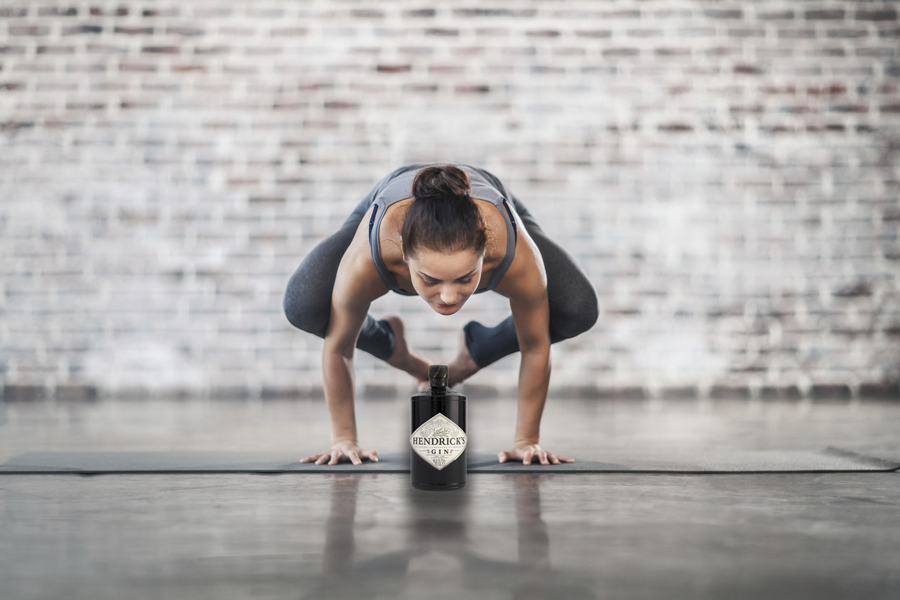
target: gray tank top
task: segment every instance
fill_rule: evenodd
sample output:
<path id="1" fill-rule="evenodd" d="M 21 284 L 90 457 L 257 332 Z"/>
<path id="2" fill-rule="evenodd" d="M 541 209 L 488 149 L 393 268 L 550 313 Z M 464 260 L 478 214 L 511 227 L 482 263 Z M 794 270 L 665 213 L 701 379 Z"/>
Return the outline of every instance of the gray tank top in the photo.
<path id="1" fill-rule="evenodd" d="M 369 222 L 369 239 L 373 262 L 380 276 L 389 289 L 401 295 L 412 296 L 418 295 L 400 289 L 383 260 L 381 252 L 379 231 L 380 225 L 387 208 L 398 201 L 412 197 L 412 183 L 419 170 L 429 165 L 415 165 L 399 169 L 380 182 L 373 191 L 375 208 Z M 475 292 L 479 293 L 495 289 L 507 271 L 514 257 L 517 238 L 516 224 L 507 200 L 503 195 L 479 170 L 467 165 L 454 165 L 461 169 L 468 175 L 471 186 L 470 194 L 472 198 L 489 201 L 495 205 L 504 217 L 507 227 L 507 253 L 492 275 L 486 288 Z"/>

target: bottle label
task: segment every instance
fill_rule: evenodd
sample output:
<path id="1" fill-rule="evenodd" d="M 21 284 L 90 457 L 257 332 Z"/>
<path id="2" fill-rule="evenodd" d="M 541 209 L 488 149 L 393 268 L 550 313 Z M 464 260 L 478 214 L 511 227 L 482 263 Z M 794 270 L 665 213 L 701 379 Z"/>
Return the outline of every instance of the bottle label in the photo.
<path id="1" fill-rule="evenodd" d="M 466 448 L 467 442 L 467 435 L 459 426 L 446 416 L 439 413 L 427 421 L 413 432 L 410 438 L 410 443 L 414 451 L 422 458 L 438 470 L 442 470 L 458 458 Z"/>

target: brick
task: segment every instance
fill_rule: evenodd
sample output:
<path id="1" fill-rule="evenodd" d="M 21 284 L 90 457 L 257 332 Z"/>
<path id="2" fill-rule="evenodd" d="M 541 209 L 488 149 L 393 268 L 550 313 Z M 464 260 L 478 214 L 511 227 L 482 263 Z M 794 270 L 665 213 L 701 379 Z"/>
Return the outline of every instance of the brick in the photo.
<path id="1" fill-rule="evenodd" d="M 145 54 L 179 54 L 181 50 L 178 46 L 146 46 L 141 48 L 141 52 Z"/>
<path id="2" fill-rule="evenodd" d="M 553 38 L 561 36 L 560 31 L 552 29 L 542 29 L 540 30 L 529 30 L 525 32 L 527 37 L 548 38 Z"/>
<path id="3" fill-rule="evenodd" d="M 757 14 L 757 19 L 765 21 L 788 20 L 794 19 L 794 11 L 790 9 L 782 9 L 784 10 L 762 11 Z"/>
<path id="4" fill-rule="evenodd" d="M 78 9 L 74 7 L 69 7 L 65 8 L 59 7 L 42 7 L 38 9 L 38 16 L 78 16 Z"/>
<path id="5" fill-rule="evenodd" d="M 88 44 L 86 47 L 86 51 L 90 54 L 126 54 L 129 48 L 122 46 L 118 46 L 99 44 Z"/>
<path id="6" fill-rule="evenodd" d="M 849 386 L 842 384 L 815 384 L 810 387 L 810 396 L 816 400 L 845 400 L 851 398 L 851 392 Z"/>
<path id="7" fill-rule="evenodd" d="M 343 111 L 350 110 L 357 110 L 360 106 L 358 103 L 342 101 L 326 101 L 324 104 L 324 108 L 327 110 L 339 110 Z"/>
<path id="8" fill-rule="evenodd" d="M 714 385 L 709 391 L 709 397 L 715 400 L 745 400 L 750 398 L 751 394 L 750 389 L 745 386 L 723 385 Z"/>
<path id="9" fill-rule="evenodd" d="M 811 28 L 784 28 L 777 31 L 777 36 L 782 39 L 812 39 L 817 37 L 816 30 Z"/>
<path id="10" fill-rule="evenodd" d="M 67 384 L 57 386 L 54 391 L 53 395 L 56 400 L 66 402 L 91 401 L 96 400 L 99 395 L 99 389 L 95 386 L 80 384 Z"/>
<path id="11" fill-rule="evenodd" d="M 884 8 L 880 9 L 857 9 L 854 16 L 856 20 L 863 21 L 896 21 L 898 18 L 898 13 L 896 9 L 890 8 Z"/>
<path id="12" fill-rule="evenodd" d="M 694 12 L 689 9 L 665 9 L 661 10 L 657 10 L 652 13 L 654 19 L 662 20 L 681 19 L 688 19 L 694 16 Z"/>
<path id="13" fill-rule="evenodd" d="M 747 75 L 759 75 L 763 73 L 763 70 L 759 66 L 755 65 L 742 64 L 740 65 L 735 65 L 732 71 L 736 74 Z"/>
<path id="14" fill-rule="evenodd" d="M 428 28 L 424 30 L 425 36 L 442 37 L 459 37 L 459 29 L 443 28 Z"/>
<path id="15" fill-rule="evenodd" d="M 143 36 L 152 35 L 154 31 L 154 28 L 149 26 L 115 26 L 114 33 L 118 34 L 127 35 Z"/>
<path id="16" fill-rule="evenodd" d="M 693 126 L 687 123 L 674 123 L 662 124 L 658 126 L 658 130 L 669 133 L 683 133 L 690 132 L 694 130 Z"/>
<path id="17" fill-rule="evenodd" d="M 604 56 L 609 57 L 624 57 L 637 56 L 640 54 L 640 50 L 637 48 L 627 48 L 622 47 L 618 48 L 609 48 L 605 49 L 600 53 Z"/>
<path id="18" fill-rule="evenodd" d="M 61 32 L 63 36 L 87 34 L 98 34 L 103 31 L 103 27 L 98 25 L 89 25 L 66 26 L 62 28 Z"/>
<path id="19" fill-rule="evenodd" d="M 403 86 L 403 91 L 407 93 L 415 93 L 434 94 L 438 92 L 439 88 L 438 84 L 407 84 Z"/>
<path id="20" fill-rule="evenodd" d="M 640 401 L 644 400 L 648 397 L 642 387 L 633 386 L 615 387 L 597 387 L 593 398 L 609 400 L 623 400 Z"/>
<path id="21" fill-rule="evenodd" d="M 626 31 L 626 35 L 629 37 L 640 38 L 647 38 L 660 37 L 664 35 L 664 32 L 660 29 L 656 29 L 645 28 L 641 29 L 631 29 Z"/>
<path id="22" fill-rule="evenodd" d="M 34 37 L 46 36 L 50 34 L 50 28 L 45 26 L 29 25 L 10 25 L 8 30 L 10 36 L 36 36 Z"/>
<path id="23" fill-rule="evenodd" d="M 413 9 L 409 10 L 404 10 L 402 14 L 406 18 L 431 18 L 435 17 L 436 13 L 436 9 Z"/>
<path id="24" fill-rule="evenodd" d="M 4 54 L 19 55 L 26 53 L 26 46 L 0 46 L 0 54 Z"/>
<path id="25" fill-rule="evenodd" d="M 857 48 L 854 56 L 861 57 L 889 58 L 897 55 L 897 52 L 895 48 L 891 47 L 869 47 L 865 48 Z"/>
<path id="26" fill-rule="evenodd" d="M 113 8 L 106 8 L 98 6 L 91 6 L 88 13 L 92 16 L 127 16 L 129 13 L 129 9 L 124 6 Z"/>
<path id="27" fill-rule="evenodd" d="M 820 47 L 818 48 L 811 49 L 804 53 L 804 56 L 819 57 L 842 57 L 847 55 L 843 47 Z"/>
<path id="28" fill-rule="evenodd" d="M 196 64 L 179 64 L 170 66 L 173 73 L 204 73 L 208 71 L 208 67 L 206 65 Z"/>
<path id="29" fill-rule="evenodd" d="M 640 10 L 623 9 L 623 10 L 606 11 L 600 14 L 602 19 L 618 20 L 621 19 L 640 19 L 642 14 Z"/>
<path id="30" fill-rule="evenodd" d="M 491 89 L 489 85 L 458 85 L 454 87 L 455 93 L 460 94 L 485 94 L 490 93 Z"/>
<path id="31" fill-rule="evenodd" d="M 537 12 L 535 9 L 519 9 L 497 8 L 468 8 L 464 9 L 453 9 L 453 15 L 465 18 L 482 17 L 529 18 L 536 16 Z"/>
<path id="32" fill-rule="evenodd" d="M 118 70 L 121 72 L 142 72 L 146 73 L 158 71 L 158 66 L 150 64 L 132 63 L 123 62 L 118 64 Z"/>
<path id="33" fill-rule="evenodd" d="M 806 94 L 817 96 L 820 95 L 844 95 L 848 92 L 846 86 L 842 84 L 827 84 L 829 85 L 817 86 L 810 86 L 805 89 Z"/>
<path id="34" fill-rule="evenodd" d="M 232 47 L 225 45 L 219 45 L 215 46 L 194 47 L 194 55 L 221 55 L 228 54 L 232 52 Z"/>
<path id="35" fill-rule="evenodd" d="M 573 33 L 575 33 L 576 37 L 583 38 L 591 38 L 604 39 L 612 37 L 612 31 L 600 29 L 601 30 L 577 30 Z"/>
<path id="36" fill-rule="evenodd" d="M 142 17 L 178 17 L 181 11 L 176 7 L 161 9 L 143 9 L 141 13 Z M 194 11 L 194 16 L 200 18 L 207 16 L 227 16 L 232 13 L 231 9 L 216 8 L 208 9 L 197 7 Z"/>
<path id="37" fill-rule="evenodd" d="M 106 103 L 98 101 L 68 101 L 66 105 L 67 110 L 104 110 L 106 107 Z"/>
<path id="38" fill-rule="evenodd" d="M 845 17 L 845 11 L 842 9 L 819 9 L 817 10 L 808 10 L 804 12 L 804 18 L 808 20 L 843 20 Z"/>
<path id="39" fill-rule="evenodd" d="M 187 37 L 204 36 L 206 32 L 202 27 L 179 26 L 167 26 L 165 30 L 167 35 L 175 35 Z"/>
<path id="40" fill-rule="evenodd" d="M 749 27 L 743 28 L 729 28 L 727 34 L 729 37 L 741 39 L 755 37 L 761 38 L 765 37 L 766 33 L 765 28 Z"/>
<path id="41" fill-rule="evenodd" d="M 3 400 L 6 402 L 39 401 L 48 399 L 50 395 L 46 387 L 42 386 L 34 385 L 8 384 L 3 387 Z"/>
<path id="42" fill-rule="evenodd" d="M 743 19 L 743 11 L 739 9 L 708 9 L 703 11 L 704 17 L 712 19 Z"/>
<path id="43" fill-rule="evenodd" d="M 660 390 L 658 395 L 663 400 L 671 401 L 684 400 L 694 400 L 699 397 L 699 393 L 696 387 L 692 386 L 674 386 L 670 387 L 665 387 Z"/>
<path id="44" fill-rule="evenodd" d="M 588 400 L 597 398 L 598 388 L 594 385 L 562 385 L 554 390 L 553 395 L 561 398 L 570 399 L 583 399 Z M 468 384 L 466 384 L 466 391 L 468 394 Z M 470 394 L 474 397 L 474 392 Z"/>
<path id="45" fill-rule="evenodd" d="M 685 38 L 689 38 L 693 40 L 700 38 L 710 37 L 714 37 L 717 33 L 715 28 L 711 27 L 686 27 L 677 29 L 676 32 L 679 37 Z"/>
<path id="46" fill-rule="evenodd" d="M 869 112 L 869 108 L 866 104 L 841 104 L 830 106 L 828 110 L 831 112 L 864 114 Z"/>
<path id="47" fill-rule="evenodd" d="M 29 10 L 25 7 L 0 7 L 0 18 L 21 18 L 27 16 Z"/>
<path id="48" fill-rule="evenodd" d="M 836 297 L 847 298 L 866 297 L 872 295 L 872 289 L 871 284 L 865 281 L 859 281 L 846 284 L 836 289 L 831 294 Z"/>
<path id="49" fill-rule="evenodd" d="M 763 400 L 800 400 L 803 396 L 801 390 L 795 385 L 789 385 L 787 386 L 765 386 L 759 389 L 759 397 Z"/>
<path id="50" fill-rule="evenodd" d="M 404 73 L 412 71 L 412 65 L 406 64 L 404 65 L 377 65 L 376 71 L 380 73 Z"/>
<path id="51" fill-rule="evenodd" d="M 845 28 L 829 29 L 825 32 L 828 38 L 836 38 L 857 39 L 869 37 L 869 31 L 867 28 L 855 27 L 843 27 Z"/>
<path id="52" fill-rule="evenodd" d="M 860 385 L 859 392 L 861 399 L 890 399 L 895 400 L 900 399 L 900 383 L 896 382 L 880 382 L 876 383 L 864 383 Z"/>
<path id="53" fill-rule="evenodd" d="M 36 50 L 37 54 L 74 54 L 76 49 L 74 46 L 38 46 Z"/>
<path id="54" fill-rule="evenodd" d="M 0 131 L 5 132 L 15 131 L 23 129 L 33 128 L 36 124 L 32 121 L 22 121 L 9 120 L 5 121 L 0 121 Z"/>
<path id="55" fill-rule="evenodd" d="M 307 35 L 309 31 L 308 28 L 302 27 L 283 27 L 279 28 L 275 28 L 270 31 L 270 35 L 277 37 L 302 37 Z"/>

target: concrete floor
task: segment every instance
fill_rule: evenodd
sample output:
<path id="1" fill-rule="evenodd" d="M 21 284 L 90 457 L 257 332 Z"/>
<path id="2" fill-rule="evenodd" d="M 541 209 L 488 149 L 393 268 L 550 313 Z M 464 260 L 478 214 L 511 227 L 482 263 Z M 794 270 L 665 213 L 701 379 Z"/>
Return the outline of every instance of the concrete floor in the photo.
<path id="1" fill-rule="evenodd" d="M 62 475 L 0 476 L 0 599 L 30 598 L 408 598 L 436 600 L 446 598 L 899 598 L 900 586 L 900 472 L 882 473 L 683 475 L 476 475 L 461 492 L 432 493 L 411 491 L 406 475 Z M 884 458 L 900 458 L 900 404 L 859 402 L 821 405 L 808 403 L 626 402 L 555 401 L 548 406 L 544 437 L 551 448 L 583 459 L 602 460 L 604 450 L 658 452 L 689 448 L 712 452 L 748 449 L 817 449 L 831 445 L 869 452 Z M 31 450 L 261 450 L 297 448 L 300 455 L 327 443 L 327 417 L 320 402 L 233 402 L 157 400 L 138 402 L 0 404 L 0 460 Z M 385 453 L 403 448 L 406 402 L 360 402 L 359 411 L 363 439 Z M 475 450 L 497 452 L 510 437 L 512 399 L 473 404 L 470 431 Z"/>

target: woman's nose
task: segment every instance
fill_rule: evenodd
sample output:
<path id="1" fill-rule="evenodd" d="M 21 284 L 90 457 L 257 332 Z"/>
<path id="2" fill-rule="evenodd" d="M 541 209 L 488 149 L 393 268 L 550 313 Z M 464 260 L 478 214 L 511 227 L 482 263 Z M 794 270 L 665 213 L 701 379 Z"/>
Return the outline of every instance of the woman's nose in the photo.
<path id="1" fill-rule="evenodd" d="M 440 295 L 442 303 L 447 304 L 455 304 L 458 298 L 458 294 L 454 288 L 442 288 Z"/>

